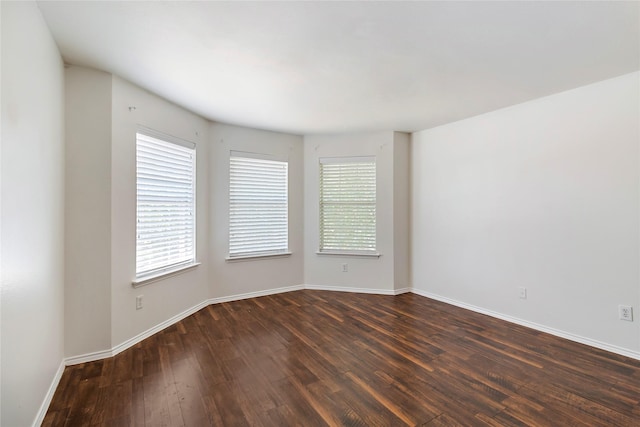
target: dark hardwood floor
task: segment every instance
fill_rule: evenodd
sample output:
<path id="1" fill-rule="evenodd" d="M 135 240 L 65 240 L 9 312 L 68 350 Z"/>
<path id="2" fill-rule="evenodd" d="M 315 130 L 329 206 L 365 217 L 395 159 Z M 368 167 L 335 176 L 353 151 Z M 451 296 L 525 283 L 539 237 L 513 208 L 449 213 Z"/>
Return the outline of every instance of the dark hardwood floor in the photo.
<path id="1" fill-rule="evenodd" d="M 371 426 L 423 425 L 428 426 L 575 426 L 640 426 L 640 362 L 411 294 L 384 296 L 306 290 L 210 306 L 112 358 L 66 368 L 44 422 L 43 426 L 314 426 L 318 425 Z"/>

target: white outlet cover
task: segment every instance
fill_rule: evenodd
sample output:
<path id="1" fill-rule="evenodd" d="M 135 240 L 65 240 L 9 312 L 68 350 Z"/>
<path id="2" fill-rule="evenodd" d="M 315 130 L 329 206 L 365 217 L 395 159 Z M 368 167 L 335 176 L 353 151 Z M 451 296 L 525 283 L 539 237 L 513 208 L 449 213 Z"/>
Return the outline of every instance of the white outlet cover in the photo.
<path id="1" fill-rule="evenodd" d="M 619 316 L 620 320 L 631 321 L 633 321 L 633 308 L 632 306 L 628 306 L 620 305 L 619 308 Z"/>
<path id="2" fill-rule="evenodd" d="M 520 287 L 519 290 L 519 298 L 524 299 L 528 298 L 527 297 L 527 289 L 524 287 Z"/>

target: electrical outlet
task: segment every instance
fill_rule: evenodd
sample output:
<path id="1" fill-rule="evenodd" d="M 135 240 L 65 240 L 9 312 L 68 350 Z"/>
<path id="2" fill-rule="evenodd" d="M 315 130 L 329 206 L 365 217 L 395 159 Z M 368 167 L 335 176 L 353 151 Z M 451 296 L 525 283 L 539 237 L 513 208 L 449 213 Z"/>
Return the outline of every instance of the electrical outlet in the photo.
<path id="1" fill-rule="evenodd" d="M 622 320 L 629 321 L 633 321 L 633 309 L 631 306 L 619 305 L 619 319 Z"/>
<path id="2" fill-rule="evenodd" d="M 342 272 L 346 272 L 344 273 L 348 272 L 348 265 L 347 263 L 343 263 L 342 266 Z"/>
<path id="3" fill-rule="evenodd" d="M 143 308 L 143 295 L 140 295 L 136 297 L 136 310 L 139 310 Z"/>
<path id="4" fill-rule="evenodd" d="M 527 299 L 527 289 L 524 287 L 519 287 L 519 298 L 522 299 Z"/>

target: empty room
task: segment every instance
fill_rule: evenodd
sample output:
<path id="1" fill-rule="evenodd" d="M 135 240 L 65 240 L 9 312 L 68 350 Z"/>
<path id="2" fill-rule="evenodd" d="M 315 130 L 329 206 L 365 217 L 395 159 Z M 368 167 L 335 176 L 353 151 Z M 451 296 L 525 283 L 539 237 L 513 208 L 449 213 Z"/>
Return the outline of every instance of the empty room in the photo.
<path id="1" fill-rule="evenodd" d="M 1 1 L 0 302 L 0 426 L 640 426 L 640 2 L 452 1 L 259 1 Z"/>

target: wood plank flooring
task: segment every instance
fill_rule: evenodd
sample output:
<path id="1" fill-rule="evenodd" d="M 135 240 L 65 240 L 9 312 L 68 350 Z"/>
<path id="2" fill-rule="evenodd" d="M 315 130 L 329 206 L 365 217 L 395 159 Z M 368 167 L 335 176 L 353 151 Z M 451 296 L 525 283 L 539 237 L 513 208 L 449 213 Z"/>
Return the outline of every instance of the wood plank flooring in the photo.
<path id="1" fill-rule="evenodd" d="M 426 426 L 640 426 L 640 361 L 619 356 L 411 294 L 386 296 L 305 290 L 234 302 L 212 305 L 110 359 L 67 367 L 42 425 L 48 426 L 385 426 L 419 425 Z"/>

